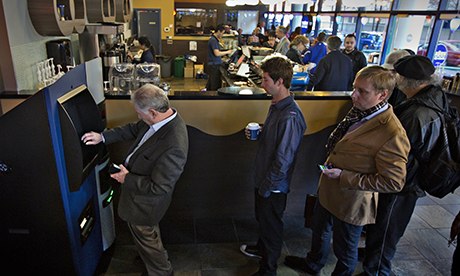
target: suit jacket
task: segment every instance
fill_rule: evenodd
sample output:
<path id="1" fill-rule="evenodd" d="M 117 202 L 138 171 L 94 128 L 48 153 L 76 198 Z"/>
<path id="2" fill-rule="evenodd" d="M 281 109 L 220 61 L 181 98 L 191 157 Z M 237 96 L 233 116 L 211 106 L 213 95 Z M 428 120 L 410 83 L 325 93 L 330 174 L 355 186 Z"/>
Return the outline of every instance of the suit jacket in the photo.
<path id="1" fill-rule="evenodd" d="M 275 52 L 282 53 L 280 54 L 286 55 L 287 51 L 288 53 L 290 43 L 289 39 L 287 37 L 283 37 L 279 42 L 276 47 L 275 50 Z"/>
<path id="2" fill-rule="evenodd" d="M 348 133 L 338 142 L 326 161 L 343 170 L 339 179 L 332 179 L 322 174 L 320 178 L 319 189 L 319 198 L 321 205 L 339 219 L 347 223 L 355 225 L 364 225 L 374 223 L 377 214 L 378 192 L 388 193 L 400 191 L 403 187 L 405 182 L 407 157 L 410 149 L 410 144 L 403 127 L 395 115 L 391 106 L 387 110 L 377 115 L 354 130 Z"/>
<path id="3" fill-rule="evenodd" d="M 133 224 L 139 225 L 154 226 L 160 221 L 169 207 L 175 185 L 184 169 L 187 158 L 188 150 L 188 137 L 186 125 L 178 113 L 175 118 L 162 127 L 156 132 L 146 141 L 140 147 L 130 158 L 127 168 L 129 171 L 125 178 L 125 182 L 121 185 L 121 192 L 118 207 L 118 214 L 124 220 Z M 136 139 L 129 152 L 130 154 L 150 127 L 142 121 L 113 129 L 103 132 L 106 144 L 115 142 Z"/>

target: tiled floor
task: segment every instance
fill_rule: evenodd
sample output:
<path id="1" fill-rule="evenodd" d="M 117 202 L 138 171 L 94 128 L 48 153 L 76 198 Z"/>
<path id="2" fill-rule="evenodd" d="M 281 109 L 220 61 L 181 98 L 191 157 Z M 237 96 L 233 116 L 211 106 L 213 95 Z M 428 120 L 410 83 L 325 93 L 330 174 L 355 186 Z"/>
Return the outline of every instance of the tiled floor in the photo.
<path id="1" fill-rule="evenodd" d="M 193 220 L 178 218 L 173 220 L 167 219 L 161 223 L 163 239 L 177 276 L 186 275 L 197 276 L 216 275 L 220 276 L 233 275 L 250 275 L 258 269 L 257 260 L 245 257 L 239 251 L 239 247 L 242 243 L 253 242 L 257 239 L 255 220 L 251 217 L 224 219 L 214 218 Z M 454 246 L 448 247 L 447 242 L 451 223 L 460 208 L 460 192 L 458 189 L 455 194 L 451 194 L 441 200 L 428 196 L 420 199 L 407 230 L 399 245 L 393 264 L 393 271 L 398 275 L 450 275 L 451 262 Z M 117 220 L 116 230 L 117 238 L 115 243 L 106 255 L 108 262 L 108 268 L 101 275 L 113 276 L 118 275 L 123 276 L 140 275 L 143 270 L 143 265 L 137 254 L 125 223 Z M 282 262 L 285 255 L 305 255 L 310 245 L 311 230 L 303 228 L 303 217 L 287 216 L 285 220 L 284 246 L 277 275 L 304 275 L 285 266 Z M 332 252 L 326 267 L 322 270 L 321 275 L 330 275 L 336 262 Z M 354 273 L 362 272 L 360 263 Z"/>

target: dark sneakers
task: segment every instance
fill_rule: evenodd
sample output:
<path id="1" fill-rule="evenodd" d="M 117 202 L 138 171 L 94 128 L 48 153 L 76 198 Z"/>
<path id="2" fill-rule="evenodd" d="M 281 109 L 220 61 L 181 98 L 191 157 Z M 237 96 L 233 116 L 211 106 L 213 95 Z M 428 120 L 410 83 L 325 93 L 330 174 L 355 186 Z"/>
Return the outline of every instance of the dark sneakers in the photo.
<path id="1" fill-rule="evenodd" d="M 307 263 L 305 258 L 294 256 L 286 256 L 284 263 L 287 266 L 293 269 L 302 271 L 312 275 L 316 275 L 320 272 L 312 269 Z"/>
<path id="2" fill-rule="evenodd" d="M 244 244 L 240 246 L 240 251 L 245 255 L 249 257 L 262 258 L 261 254 L 257 246 L 253 246 Z"/>

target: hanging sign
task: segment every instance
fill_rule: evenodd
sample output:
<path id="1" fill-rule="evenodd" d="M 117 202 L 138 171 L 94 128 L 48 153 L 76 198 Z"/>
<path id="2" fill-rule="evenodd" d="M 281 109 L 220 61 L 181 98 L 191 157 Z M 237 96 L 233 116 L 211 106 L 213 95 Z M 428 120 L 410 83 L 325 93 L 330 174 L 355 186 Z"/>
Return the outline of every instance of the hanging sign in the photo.
<path id="1" fill-rule="evenodd" d="M 447 48 L 444 44 L 440 43 L 438 44 L 437 44 L 434 56 L 432 61 L 434 66 L 436 67 L 441 65 L 444 64 L 447 58 L 448 53 L 448 49 Z"/>

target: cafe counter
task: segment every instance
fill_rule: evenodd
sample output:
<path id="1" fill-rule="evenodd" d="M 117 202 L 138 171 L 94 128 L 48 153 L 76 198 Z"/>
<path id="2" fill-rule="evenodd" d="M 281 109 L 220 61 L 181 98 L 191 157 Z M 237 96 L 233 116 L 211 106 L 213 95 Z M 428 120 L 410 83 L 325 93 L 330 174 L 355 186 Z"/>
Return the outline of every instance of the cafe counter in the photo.
<path id="1" fill-rule="evenodd" d="M 168 95 L 172 106 L 178 111 L 187 124 L 190 144 L 188 159 L 185 169 L 176 187 L 171 205 L 166 216 L 168 218 L 208 218 L 212 217 L 229 218 L 253 214 L 254 202 L 253 163 L 257 148 L 258 142 L 247 140 L 244 134 L 244 128 L 250 122 L 264 123 L 271 101 L 271 96 L 265 94 L 257 95 L 240 95 L 224 94 L 210 91 L 206 92 L 174 91 Z M 307 129 L 301 144 L 293 174 L 286 212 L 287 215 L 303 215 L 306 194 L 315 193 L 320 173 L 317 165 L 325 161 L 325 144 L 330 133 L 351 107 L 350 92 L 295 92 L 294 96 L 304 115 L 307 123 Z M 131 104 L 129 95 L 106 94 L 105 101 L 107 127 L 109 128 L 139 120 Z M 130 142 L 111 144 L 108 148 L 112 161 L 116 163 L 122 163 L 130 146 Z M 0 100 L 4 113 L 28 97 L 0 94 Z"/>

